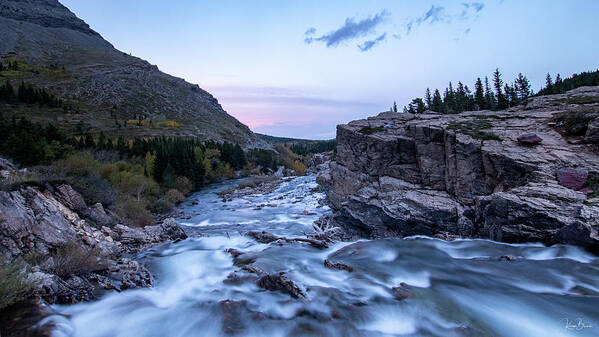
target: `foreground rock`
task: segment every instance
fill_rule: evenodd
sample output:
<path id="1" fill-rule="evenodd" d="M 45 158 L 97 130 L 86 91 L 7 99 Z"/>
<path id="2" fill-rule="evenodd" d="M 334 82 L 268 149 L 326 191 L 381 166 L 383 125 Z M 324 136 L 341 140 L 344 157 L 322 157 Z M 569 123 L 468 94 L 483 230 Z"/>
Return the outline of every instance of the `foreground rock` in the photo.
<path id="1" fill-rule="evenodd" d="M 583 110 L 593 114 L 599 110 L 599 104 L 573 105 L 570 101 L 592 101 L 578 98 L 599 93 L 599 86 L 574 89 L 566 94 L 531 98 L 525 105 L 506 111 L 489 111 L 467 112 L 458 115 L 382 113 L 375 117 L 337 126 L 337 156 L 327 170 L 322 170 L 317 180 L 326 190 L 328 201 L 334 213 L 329 223 L 345 230 L 344 238 L 422 235 L 454 237 L 478 237 L 510 242 L 539 241 L 547 244 L 564 243 L 597 249 L 599 241 L 598 233 L 599 207 L 586 200 L 587 185 L 599 177 L 599 157 L 591 144 L 569 142 L 569 137 L 556 128 L 555 116 Z M 535 146 L 521 146 L 522 134 L 532 133 L 543 142 L 527 137 Z M 588 132 L 593 132 L 594 121 L 588 122 Z"/>
<path id="2" fill-rule="evenodd" d="M 0 260 L 3 264 L 16 259 L 26 259 L 32 271 L 29 277 L 37 286 L 36 293 L 49 303 L 71 303 L 93 299 L 99 289 L 123 291 L 123 289 L 152 286 L 153 280 L 148 270 L 137 262 L 122 256 L 126 253 L 135 253 L 154 244 L 185 239 L 186 235 L 171 217 L 160 224 L 143 228 L 133 228 L 118 224 L 111 227 L 101 225 L 114 223 L 119 219 L 105 211 L 101 204 L 88 207 L 80 194 L 64 183 L 52 184 L 48 183 L 43 185 L 21 185 L 7 191 L 0 191 Z"/>

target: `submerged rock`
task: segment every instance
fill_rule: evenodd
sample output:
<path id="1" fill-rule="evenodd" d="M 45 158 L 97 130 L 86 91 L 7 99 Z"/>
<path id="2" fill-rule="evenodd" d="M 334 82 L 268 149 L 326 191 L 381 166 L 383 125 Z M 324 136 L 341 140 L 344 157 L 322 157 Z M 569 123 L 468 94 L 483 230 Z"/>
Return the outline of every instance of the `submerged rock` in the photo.
<path id="1" fill-rule="evenodd" d="M 274 291 L 278 291 L 286 294 L 294 298 L 298 299 L 306 297 L 305 293 L 292 281 L 283 275 L 279 274 L 269 274 L 263 276 L 257 281 L 257 285 L 262 288 L 268 290 Z"/>
<path id="2" fill-rule="evenodd" d="M 353 268 L 351 266 L 341 263 L 333 263 L 327 259 L 327 260 L 324 261 L 324 266 L 331 269 L 342 270 L 348 271 L 349 272 L 353 272 Z"/>
<path id="3" fill-rule="evenodd" d="M 408 284 L 402 282 L 399 287 L 393 287 L 392 289 L 392 293 L 395 298 L 401 301 L 409 298 L 413 298 L 414 294 L 409 290 L 409 285 L 406 285 Z"/>
<path id="4" fill-rule="evenodd" d="M 248 236 L 254 238 L 257 242 L 262 243 L 270 243 L 278 240 L 280 238 L 279 237 L 275 235 L 265 231 L 251 231 L 245 234 Z"/>

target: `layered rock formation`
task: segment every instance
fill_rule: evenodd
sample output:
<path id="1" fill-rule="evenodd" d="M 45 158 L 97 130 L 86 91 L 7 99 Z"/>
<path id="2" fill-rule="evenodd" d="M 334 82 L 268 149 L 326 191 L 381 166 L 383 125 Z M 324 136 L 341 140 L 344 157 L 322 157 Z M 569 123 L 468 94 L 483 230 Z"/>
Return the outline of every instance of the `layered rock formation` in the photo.
<path id="1" fill-rule="evenodd" d="M 333 212 L 332 225 L 343 227 L 348 237 L 366 237 L 373 238 L 389 236 L 436 235 L 446 238 L 458 236 L 487 238 L 508 242 L 568 243 L 598 249 L 599 206 L 592 197 L 592 189 L 599 176 L 599 158 L 594 145 L 586 144 L 583 139 L 564 136 L 557 115 L 576 113 L 592 116 L 599 111 L 599 87 L 577 88 L 565 94 L 531 98 L 524 105 L 504 111 L 482 111 L 445 115 L 429 112 L 417 115 L 385 112 L 374 117 L 337 126 L 337 154 L 329 169 L 322 172 L 317 181 L 326 188 L 328 199 Z M 569 186 L 558 180 L 558 170 L 585 172 L 587 177 L 581 186 Z M 586 141 L 593 141 L 595 121 L 581 120 L 587 130 Z M 518 143 L 518 137 L 532 133 L 543 140 L 527 144 Z"/>
<path id="2" fill-rule="evenodd" d="M 247 127 L 225 112 L 213 96 L 197 86 L 159 71 L 157 67 L 143 60 L 124 53 L 118 50 L 56 0 L 0 0 L 0 58 L 14 58 L 27 65 L 13 75 L 16 84 L 22 80 L 47 89 L 61 98 L 75 103 L 84 114 L 66 114 L 53 119 L 44 115 L 38 117 L 45 121 L 51 121 L 67 126 L 83 122 L 91 125 L 94 129 L 139 136 L 173 135 L 180 136 L 190 136 L 237 142 L 247 147 L 269 147 L 266 143 L 255 136 Z M 122 121 L 139 117 L 151 119 L 162 118 L 179 122 L 181 126 L 169 129 L 145 128 L 126 130 L 116 127 L 115 119 Z"/>
<path id="3" fill-rule="evenodd" d="M 153 244 L 183 239 L 187 236 L 172 217 L 160 224 L 143 228 L 133 228 L 118 224 L 119 219 L 116 215 L 106 212 L 100 203 L 89 207 L 81 195 L 66 184 L 58 182 L 41 184 L 25 184 L 7 187 L 0 191 L 0 265 L 15 260 L 24 260 L 31 268 L 30 278 L 37 286 L 37 294 L 50 303 L 68 303 L 92 299 L 97 289 L 122 289 L 152 286 L 152 278 L 149 272 L 137 262 L 125 257 L 125 254 L 135 253 Z"/>

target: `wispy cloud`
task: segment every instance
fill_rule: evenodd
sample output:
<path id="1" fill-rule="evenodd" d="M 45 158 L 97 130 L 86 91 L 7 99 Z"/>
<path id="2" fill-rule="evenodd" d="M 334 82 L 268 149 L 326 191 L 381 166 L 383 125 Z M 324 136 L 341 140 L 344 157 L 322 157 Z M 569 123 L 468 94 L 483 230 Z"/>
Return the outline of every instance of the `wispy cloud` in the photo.
<path id="1" fill-rule="evenodd" d="M 462 3 L 463 9 L 461 15 L 461 19 L 465 19 L 469 18 L 470 14 L 475 14 L 475 15 L 479 13 L 484 9 L 485 5 L 484 3 L 477 2 L 473 2 L 471 3 Z"/>
<path id="2" fill-rule="evenodd" d="M 442 6 L 438 6 L 432 5 L 430 9 L 420 16 L 416 18 L 410 20 L 406 25 L 406 35 L 410 34 L 414 28 L 419 26 L 424 23 L 433 24 L 437 22 L 441 22 L 449 18 L 445 14 L 445 8 Z"/>
<path id="3" fill-rule="evenodd" d="M 316 33 L 316 28 L 312 27 L 311 27 L 306 30 L 305 35 L 310 36 L 308 35 L 312 35 Z"/>
<path id="4" fill-rule="evenodd" d="M 364 44 L 358 45 L 358 47 L 361 52 L 365 52 L 369 50 L 375 46 L 386 39 L 386 34 L 388 33 L 384 33 L 381 35 L 373 40 L 368 40 L 363 43 Z"/>
<path id="5" fill-rule="evenodd" d="M 310 37 L 306 38 L 305 42 L 309 44 L 316 41 L 325 43 L 326 47 L 335 47 L 344 42 L 357 38 L 362 37 L 374 32 L 376 27 L 382 23 L 390 13 L 384 10 L 374 16 L 366 18 L 356 22 L 355 18 L 347 18 L 343 26 L 319 37 L 314 38 Z"/>
<path id="6" fill-rule="evenodd" d="M 467 20 L 473 17 L 477 18 L 480 12 L 485 8 L 485 4 L 480 2 L 465 2 L 461 4 L 461 12 L 457 12 L 448 11 L 445 7 L 432 5 L 428 10 L 421 15 L 408 21 L 405 25 L 405 35 L 409 35 L 411 33 L 418 27 L 424 24 L 428 24 L 430 25 L 443 22 L 447 24 L 450 24 L 456 20 Z M 469 27 L 464 33 L 467 34 L 471 31 Z"/>

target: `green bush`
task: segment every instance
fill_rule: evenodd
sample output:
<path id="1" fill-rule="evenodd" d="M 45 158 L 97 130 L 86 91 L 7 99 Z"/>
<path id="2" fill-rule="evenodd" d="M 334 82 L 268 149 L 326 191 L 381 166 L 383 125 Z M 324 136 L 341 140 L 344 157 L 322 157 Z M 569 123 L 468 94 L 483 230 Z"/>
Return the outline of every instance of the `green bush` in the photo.
<path id="1" fill-rule="evenodd" d="M 35 284 L 27 279 L 26 274 L 26 269 L 23 263 L 17 262 L 13 262 L 11 263 L 0 267 L 0 309 L 2 309 L 24 300 L 34 292 Z"/>
<path id="2" fill-rule="evenodd" d="M 148 209 L 147 210 L 146 203 L 142 200 L 138 201 L 133 198 L 129 197 L 125 199 L 120 201 L 116 207 L 117 214 L 126 220 L 128 224 L 134 226 L 138 227 L 142 227 L 146 226 L 151 225 L 153 220 L 152 215 Z"/>
<path id="3" fill-rule="evenodd" d="M 461 121 L 452 121 L 447 127 L 448 130 L 454 130 L 461 133 L 466 134 L 476 139 L 501 141 L 501 138 L 495 134 L 484 130 L 491 128 L 492 124 L 487 120 L 489 118 L 477 118 L 473 120 Z"/>

